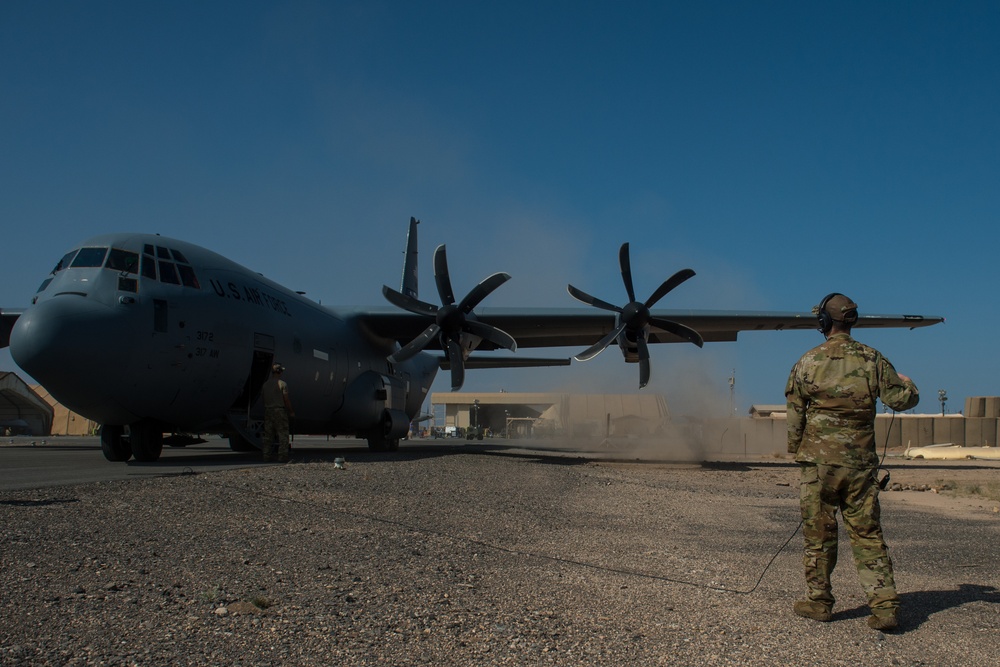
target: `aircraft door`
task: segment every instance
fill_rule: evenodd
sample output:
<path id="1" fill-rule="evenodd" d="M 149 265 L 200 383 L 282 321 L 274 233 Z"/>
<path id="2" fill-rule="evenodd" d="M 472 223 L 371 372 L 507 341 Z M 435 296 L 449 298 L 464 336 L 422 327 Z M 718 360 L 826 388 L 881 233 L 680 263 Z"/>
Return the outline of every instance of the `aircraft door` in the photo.
<path id="1" fill-rule="evenodd" d="M 230 421 L 244 437 L 253 442 L 259 440 L 263 424 L 263 408 L 258 405 L 261 389 L 269 376 L 274 357 L 274 339 L 270 335 L 254 333 L 254 346 L 247 378 L 243 390 L 231 407 L 229 413 Z"/>
<path id="2" fill-rule="evenodd" d="M 248 414 L 259 397 L 262 386 L 269 376 L 274 357 L 274 352 L 254 349 L 249 374 L 240 395 L 230 409 L 243 411 Z"/>

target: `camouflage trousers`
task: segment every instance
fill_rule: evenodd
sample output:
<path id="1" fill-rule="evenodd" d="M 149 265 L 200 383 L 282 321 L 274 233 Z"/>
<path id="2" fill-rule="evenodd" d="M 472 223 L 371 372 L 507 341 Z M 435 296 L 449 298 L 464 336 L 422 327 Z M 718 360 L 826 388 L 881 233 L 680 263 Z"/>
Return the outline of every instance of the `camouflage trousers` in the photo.
<path id="1" fill-rule="evenodd" d="M 288 413 L 285 408 L 267 408 L 265 412 L 264 428 L 262 437 L 263 451 L 263 457 L 265 461 L 276 459 L 280 461 L 287 461 L 289 457 L 289 420 Z M 277 448 L 274 447 L 277 441 Z"/>
<path id="2" fill-rule="evenodd" d="M 836 565 L 838 550 L 837 510 L 841 510 L 860 580 L 873 614 L 893 614 L 900 604 L 894 581 L 893 568 L 883 536 L 880 521 L 879 491 L 875 470 L 802 463 L 801 472 L 800 501 L 805 545 L 804 562 L 808 599 L 832 607 L 835 600 L 831 590 L 831 575 Z"/>

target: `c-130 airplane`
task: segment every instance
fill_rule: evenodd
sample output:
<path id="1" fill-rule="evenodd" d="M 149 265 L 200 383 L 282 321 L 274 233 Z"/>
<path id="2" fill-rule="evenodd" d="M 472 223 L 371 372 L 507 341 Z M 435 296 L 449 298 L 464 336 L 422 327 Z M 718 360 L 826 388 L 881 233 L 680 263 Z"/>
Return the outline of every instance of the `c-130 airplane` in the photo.
<path id="1" fill-rule="evenodd" d="M 620 248 L 619 263 L 629 302 L 621 308 L 568 285 L 569 294 L 595 309 L 477 309 L 480 303 L 511 276 L 498 272 L 484 279 L 459 301 L 452 290 L 444 244 L 433 255 L 434 277 L 441 306 L 419 300 L 417 272 L 417 221 L 411 217 L 400 291 L 383 285 L 383 294 L 396 308 L 329 308 L 205 248 L 153 234 L 121 233 L 92 237 L 66 254 L 46 278 L 28 308 L 0 310 L 0 347 L 9 346 L 13 360 L 66 407 L 100 424 L 102 450 L 107 460 L 153 462 L 161 455 L 164 433 L 222 433 L 236 452 L 259 448 L 263 410 L 259 392 L 277 360 L 286 367 L 284 377 L 294 391 L 296 433 L 356 436 L 366 439 L 371 450 L 395 450 L 417 415 L 439 368 L 449 370 L 454 392 L 462 387 L 466 369 L 568 365 L 571 360 L 490 355 L 497 350 L 531 347 L 590 346 L 574 357 L 583 362 L 617 342 L 626 362 L 638 364 L 641 388 L 650 378 L 649 343 L 735 341 L 739 331 L 815 328 L 817 316 L 808 312 L 770 312 L 651 310 L 662 297 L 695 274 L 690 268 L 676 272 L 642 302 L 635 296 L 627 242 Z M 863 315 L 856 327 L 923 327 L 944 321 L 942 317 L 911 315 Z"/>

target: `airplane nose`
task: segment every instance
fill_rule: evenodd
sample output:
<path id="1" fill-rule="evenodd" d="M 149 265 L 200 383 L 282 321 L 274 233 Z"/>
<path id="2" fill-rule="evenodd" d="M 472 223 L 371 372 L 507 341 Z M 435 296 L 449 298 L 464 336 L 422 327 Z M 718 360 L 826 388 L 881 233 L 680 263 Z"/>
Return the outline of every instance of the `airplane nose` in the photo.
<path id="1" fill-rule="evenodd" d="M 9 348 L 14 361 L 65 405 L 86 416 L 88 406 L 99 405 L 107 400 L 106 392 L 101 387 L 113 386 L 114 380 L 128 365 L 129 349 L 126 330 L 116 319 L 114 309 L 91 298 L 79 295 L 62 295 L 36 304 L 20 316 L 11 332 Z M 115 355 L 109 360 L 107 351 Z"/>

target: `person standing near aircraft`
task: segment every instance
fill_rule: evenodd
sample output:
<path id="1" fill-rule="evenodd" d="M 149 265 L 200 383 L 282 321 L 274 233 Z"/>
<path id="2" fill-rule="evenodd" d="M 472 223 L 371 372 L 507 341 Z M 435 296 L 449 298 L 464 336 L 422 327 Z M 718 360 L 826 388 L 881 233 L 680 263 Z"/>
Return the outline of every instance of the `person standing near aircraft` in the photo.
<path id="1" fill-rule="evenodd" d="M 264 403 L 265 415 L 263 437 L 263 461 L 268 462 L 274 460 L 286 463 L 289 459 L 289 441 L 290 421 L 294 415 L 289 396 L 287 383 L 280 378 L 285 368 L 281 365 L 276 363 L 272 365 L 272 375 L 262 388 L 262 395 Z M 277 449 L 275 452 L 275 440 L 277 440 Z"/>
<path id="2" fill-rule="evenodd" d="M 857 304 L 843 294 L 833 293 L 824 298 L 813 310 L 826 341 L 803 355 L 792 369 L 786 385 L 788 450 L 800 464 L 800 505 L 803 522 L 805 575 L 808 591 L 806 599 L 795 602 L 794 611 L 797 615 L 823 622 L 832 620 L 831 576 L 837 560 L 838 532 L 836 513 L 840 510 L 851 541 L 855 563 L 872 613 L 867 622 L 871 628 L 882 631 L 897 629 L 899 600 L 895 587 L 892 563 L 883 536 L 880 520 L 878 461 L 874 432 L 877 399 L 896 411 L 912 408 L 919 400 L 918 388 L 907 376 L 898 374 L 890 363 L 878 351 L 854 340 L 849 333 L 858 319 Z"/>

